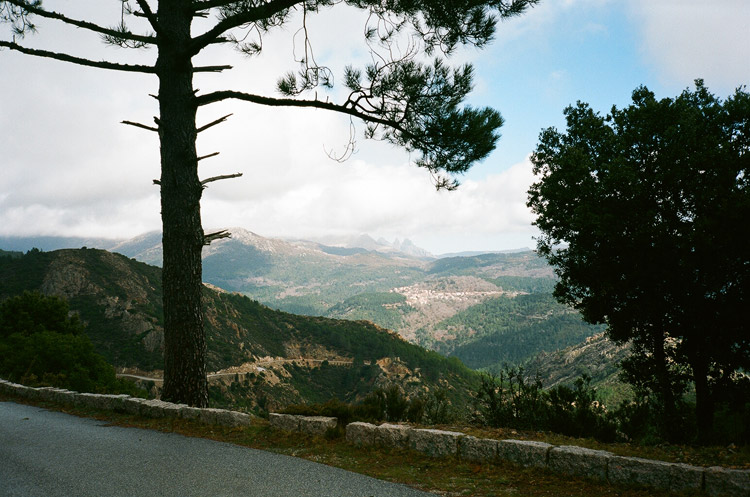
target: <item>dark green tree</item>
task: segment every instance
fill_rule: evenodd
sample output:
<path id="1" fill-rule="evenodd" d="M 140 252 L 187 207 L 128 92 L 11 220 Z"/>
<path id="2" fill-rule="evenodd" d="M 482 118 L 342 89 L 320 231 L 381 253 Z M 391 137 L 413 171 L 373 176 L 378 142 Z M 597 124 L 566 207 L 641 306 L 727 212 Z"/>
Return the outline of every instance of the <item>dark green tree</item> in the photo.
<path id="1" fill-rule="evenodd" d="M 619 342 L 633 341 L 637 357 L 630 361 L 629 376 L 658 397 L 668 417 L 673 414 L 686 376 L 695 384 L 698 433 L 706 437 L 711 427 L 715 403 L 732 383 L 733 374 L 750 366 L 750 334 L 745 316 L 750 305 L 750 246 L 747 241 L 750 206 L 750 94 L 740 88 L 724 102 L 710 93 L 699 79 L 694 90 L 686 89 L 679 97 L 658 100 L 646 87 L 638 87 L 632 94 L 632 104 L 602 117 L 581 101 L 565 110 L 567 129 L 563 134 L 552 127 L 543 131 L 532 160 L 538 180 L 529 190 L 528 205 L 538 215 L 535 223 L 541 231 L 537 250 L 553 264 L 560 279 L 554 294 L 562 302 L 572 305 L 591 323 L 606 323 L 610 337 Z"/>
<path id="2" fill-rule="evenodd" d="M 0 374 L 12 380 L 26 383 L 56 386 L 85 392 L 117 390 L 114 368 L 96 353 L 77 316 L 69 316 L 68 302 L 56 297 L 49 297 L 38 293 L 27 292 L 3 302 L 0 306 Z"/>
<path id="3" fill-rule="evenodd" d="M 199 179 L 196 140 L 200 132 L 225 120 L 228 115 L 198 127 L 196 120 L 197 109 L 230 98 L 262 105 L 315 108 L 341 113 L 365 122 L 365 137 L 382 139 L 416 153 L 415 163 L 434 175 L 438 188 L 455 188 L 454 174 L 461 173 L 493 151 L 503 119 L 491 108 L 473 108 L 462 104 L 472 85 L 472 68 L 468 65 L 452 70 L 443 60 L 461 43 L 481 47 L 491 41 L 498 21 L 519 14 L 539 0 L 402 0 L 385 2 L 381 0 L 116 0 L 116 22 L 113 28 L 44 8 L 41 0 L 0 0 L 0 20 L 11 26 L 12 38 L 0 41 L 0 46 L 23 53 L 102 69 L 146 73 L 159 79 L 159 113 L 154 126 L 130 122 L 126 123 L 158 133 L 161 147 L 161 210 L 163 226 L 163 272 L 165 327 L 165 364 L 164 399 L 202 406 L 207 404 L 204 331 L 201 310 L 201 248 L 215 239 L 229 236 L 227 232 L 203 233 L 199 201 L 207 183 L 239 175 L 235 174 Z M 264 35 L 291 26 L 304 28 L 298 52 L 299 72 L 281 76 L 277 85 L 280 96 L 252 94 L 231 89 L 204 93 L 195 88 L 193 78 L 198 73 L 226 71 L 232 67 L 194 65 L 194 58 L 211 45 L 227 45 L 254 57 L 262 51 Z M 363 40 L 371 52 L 373 63 L 363 68 L 347 67 L 341 80 L 350 93 L 341 103 L 318 95 L 316 89 L 333 87 L 332 70 L 316 63 L 305 26 L 306 20 L 326 10 L 346 6 L 370 13 Z M 125 48 L 153 48 L 157 52 L 153 65 L 140 65 L 91 60 L 72 54 L 31 48 L 18 42 L 25 34 L 35 30 L 35 18 L 42 18 L 101 35 L 105 42 Z M 435 57 L 432 63 L 421 63 L 421 54 Z M 411 47 L 399 55 L 399 46 Z M 196 26 L 195 18 L 207 19 Z"/>

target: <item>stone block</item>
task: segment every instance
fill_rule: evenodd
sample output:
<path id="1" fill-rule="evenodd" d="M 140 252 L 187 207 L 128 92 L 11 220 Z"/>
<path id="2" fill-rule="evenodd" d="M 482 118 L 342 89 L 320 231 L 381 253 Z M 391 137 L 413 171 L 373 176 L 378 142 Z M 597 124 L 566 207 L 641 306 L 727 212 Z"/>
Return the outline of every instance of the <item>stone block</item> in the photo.
<path id="1" fill-rule="evenodd" d="M 549 469 L 555 472 L 578 476 L 583 476 L 603 481 L 607 481 L 607 468 L 609 460 L 614 455 L 610 452 L 595 450 L 574 446 L 560 446 L 550 449 L 548 459 L 548 465 Z"/>
<path id="2" fill-rule="evenodd" d="M 458 455 L 459 440 L 466 436 L 462 433 L 431 429 L 411 429 L 409 442 L 412 449 L 423 453 L 433 457 L 440 457 Z"/>
<path id="3" fill-rule="evenodd" d="M 89 403 L 92 408 L 101 409 L 107 409 L 107 400 L 105 396 L 98 394 L 91 393 L 88 399 Z"/>
<path id="4" fill-rule="evenodd" d="M 350 443 L 361 446 L 367 446 L 374 445 L 375 439 L 376 426 L 370 423 L 358 422 L 354 422 L 346 425 L 346 440 Z"/>
<path id="5" fill-rule="evenodd" d="M 705 493 L 713 497 L 750 497 L 750 471 L 746 470 L 729 469 L 720 467 L 710 467 L 705 470 Z"/>
<path id="6" fill-rule="evenodd" d="M 52 387 L 41 387 L 37 389 L 37 396 L 40 400 L 49 401 L 54 401 L 55 389 Z"/>
<path id="7" fill-rule="evenodd" d="M 219 412 L 223 410 L 220 409 L 212 408 L 201 408 L 197 420 L 202 423 L 210 425 L 214 425 L 218 424 L 219 416 Z"/>
<path id="8" fill-rule="evenodd" d="M 148 399 L 141 402 L 140 414 L 143 416 L 153 418 L 161 418 L 166 417 L 165 406 L 167 403 L 160 400 L 154 399 Z"/>
<path id="9" fill-rule="evenodd" d="M 74 405 L 76 398 L 77 393 L 64 389 L 56 389 L 55 392 L 54 398 L 56 402 L 68 405 Z"/>
<path id="10" fill-rule="evenodd" d="M 287 414 L 271 413 L 269 415 L 269 422 L 272 427 L 280 430 L 292 432 L 299 432 L 300 428 L 300 416 Z"/>
<path id="11" fill-rule="evenodd" d="M 547 466 L 548 456 L 550 450 L 553 446 L 543 442 L 515 440 L 500 440 L 497 447 L 498 453 L 498 458 L 502 460 L 506 460 L 525 467 L 534 467 L 543 468 Z"/>
<path id="12" fill-rule="evenodd" d="M 493 462 L 497 459 L 498 447 L 498 441 L 493 439 L 479 438 L 472 436 L 466 436 L 460 439 L 459 453 L 459 457 L 464 460 L 483 463 L 489 463 Z"/>
<path id="13" fill-rule="evenodd" d="M 128 395 L 100 394 L 91 394 L 89 401 L 91 402 L 91 406 L 98 409 L 113 411 L 124 411 L 124 399 Z"/>
<path id="14" fill-rule="evenodd" d="M 169 402 L 164 401 L 160 401 L 161 403 L 160 408 L 162 412 L 160 417 L 171 418 L 178 418 L 180 414 L 180 410 L 183 404 L 177 404 Z"/>
<path id="15" fill-rule="evenodd" d="M 383 447 L 408 448 L 409 446 L 409 437 L 412 430 L 409 426 L 403 425 L 385 423 L 377 427 L 374 434 L 374 444 Z"/>
<path id="16" fill-rule="evenodd" d="M 228 410 L 221 410 L 216 413 L 217 424 L 224 426 L 233 427 L 249 426 L 252 421 L 252 416 L 246 413 Z"/>
<path id="17" fill-rule="evenodd" d="M 185 405 L 180 404 L 178 410 L 178 416 L 183 419 L 190 420 L 197 420 L 200 416 L 200 414 L 202 409 Z"/>
<path id="18" fill-rule="evenodd" d="M 299 420 L 299 431 L 308 435 L 324 435 L 328 429 L 334 429 L 337 425 L 338 421 L 336 417 L 314 416 L 301 416 Z"/>
<path id="19" fill-rule="evenodd" d="M 97 404 L 96 394 L 88 393 L 76 393 L 74 396 L 74 406 L 82 408 L 96 408 Z"/>
<path id="20" fill-rule="evenodd" d="M 23 389 L 19 390 L 19 394 L 23 397 L 32 400 L 37 400 L 41 399 L 41 394 L 39 388 L 23 386 L 25 387 Z"/>
<path id="21" fill-rule="evenodd" d="M 668 466 L 668 471 L 670 479 L 669 490 L 675 492 L 699 491 L 702 490 L 705 468 L 679 463 L 673 463 Z"/>
<path id="22" fill-rule="evenodd" d="M 16 395 L 26 398 L 31 398 L 32 394 L 33 388 L 24 385 L 12 383 L 14 384 L 11 384 L 12 392 Z"/>
<path id="23" fill-rule="evenodd" d="M 123 400 L 123 408 L 125 413 L 136 415 L 140 415 L 141 413 L 142 405 L 145 399 L 134 397 L 130 397 Z"/>
<path id="24" fill-rule="evenodd" d="M 609 460 L 608 477 L 610 484 L 623 485 L 637 485 L 654 488 L 665 489 L 670 489 L 670 463 L 661 461 L 630 457 L 614 456 Z"/>
<path id="25" fill-rule="evenodd" d="M 125 412 L 125 405 L 127 401 L 132 397 L 126 394 L 120 394 L 118 395 L 114 395 L 113 402 L 114 410 L 118 412 Z"/>

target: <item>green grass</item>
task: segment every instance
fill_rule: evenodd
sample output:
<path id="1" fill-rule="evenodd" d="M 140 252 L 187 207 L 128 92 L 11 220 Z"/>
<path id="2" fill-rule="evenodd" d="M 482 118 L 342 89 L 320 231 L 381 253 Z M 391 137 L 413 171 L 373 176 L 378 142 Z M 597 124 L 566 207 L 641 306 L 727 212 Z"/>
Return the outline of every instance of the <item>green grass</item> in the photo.
<path id="1" fill-rule="evenodd" d="M 582 478 L 557 475 L 545 470 L 522 468 L 509 463 L 491 464 L 477 464 L 460 461 L 454 458 L 432 458 L 413 451 L 381 448 L 357 448 L 340 437 L 310 437 L 296 433 L 285 433 L 272 429 L 265 420 L 259 419 L 250 427 L 232 428 L 205 425 L 181 419 L 151 419 L 125 414 L 60 406 L 36 401 L 35 405 L 76 415 L 104 420 L 118 426 L 144 428 L 221 441 L 302 458 L 443 495 L 488 497 L 510 495 L 535 497 L 548 496 L 570 497 L 577 496 L 662 497 L 676 494 L 650 489 L 618 487 Z M 721 448 L 694 449 L 687 447 L 657 447 L 649 448 L 606 445 L 543 434 L 521 433 L 508 430 L 469 430 L 472 434 L 496 438 L 541 439 L 556 444 L 574 444 L 642 457 L 652 457 L 686 462 L 716 464 L 723 460 L 746 466 L 750 458 L 747 449 L 738 449 L 736 455 L 727 459 L 721 455 Z M 0 400 L 29 403 L 25 401 L 0 395 Z"/>

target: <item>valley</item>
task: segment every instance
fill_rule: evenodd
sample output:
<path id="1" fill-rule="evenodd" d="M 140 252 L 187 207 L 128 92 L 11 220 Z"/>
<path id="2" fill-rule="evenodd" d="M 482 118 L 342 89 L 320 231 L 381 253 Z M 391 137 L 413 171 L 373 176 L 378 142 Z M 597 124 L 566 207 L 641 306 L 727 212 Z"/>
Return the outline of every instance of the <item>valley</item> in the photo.
<path id="1" fill-rule="evenodd" d="M 300 402 L 322 402 L 334 398 L 349 402 L 361 399 L 373 390 L 397 383 L 408 396 L 428 395 L 441 390 L 457 405 L 466 405 L 478 380 L 477 375 L 460 363 L 407 342 L 394 333 L 370 323 L 297 315 L 269 308 L 243 295 L 216 290 L 207 285 L 203 296 L 207 349 L 207 369 L 216 374 L 209 390 L 213 406 L 232 405 L 253 412 L 263 412 Z M 96 351 L 123 373 L 157 379 L 163 367 L 163 312 L 161 306 L 161 269 L 113 253 L 94 249 L 69 249 L 51 252 L 31 251 L 20 257 L 0 257 L 0 301 L 28 290 L 65 298 L 83 323 Z"/>
<path id="2" fill-rule="evenodd" d="M 204 250 L 204 299 L 209 368 L 214 386 L 228 393 L 233 387 L 238 399 L 265 397 L 285 402 L 329 395 L 350 399 L 365 394 L 357 382 L 366 381 L 368 388 L 410 378 L 413 392 L 437 388 L 442 371 L 448 368 L 445 356 L 459 359 L 470 368 L 497 371 L 505 365 L 531 364 L 553 383 L 555 374 L 533 358 L 583 344 L 590 338 L 603 330 L 583 322 L 577 312 L 557 303 L 551 295 L 556 279 L 547 263 L 530 250 L 435 258 L 407 241 L 389 245 L 364 236 L 353 240 L 362 246 L 324 244 L 310 241 L 269 239 L 235 227 L 232 239 L 218 240 Z M 160 288 L 161 235 L 152 232 L 109 248 L 116 253 L 87 249 L 12 254 L 6 257 L 3 294 L 33 289 L 67 298 L 88 324 L 89 332 L 98 349 L 116 366 L 156 372 L 147 376 L 159 376 L 163 339 Z M 362 344 L 361 333 L 373 333 L 401 345 L 397 347 L 378 345 L 375 354 Z M 431 366 L 416 365 L 399 352 L 408 342 L 435 352 L 409 352 L 405 355 L 429 358 Z M 306 370 L 307 384 L 301 381 L 301 367 Z M 472 381 L 467 368 L 463 382 Z M 578 369 L 587 371 L 585 362 Z"/>
<path id="3" fill-rule="evenodd" d="M 203 272 L 205 281 L 227 291 L 241 293 L 272 308 L 296 314 L 370 322 L 395 332 L 410 342 L 460 359 L 473 368 L 498 367 L 504 363 L 519 364 L 542 352 L 551 352 L 579 343 L 587 337 L 600 332 L 601 328 L 585 324 L 576 313 L 555 302 L 551 295 L 555 282 L 554 274 L 548 263 L 529 250 L 437 258 L 407 241 L 390 244 L 383 240 L 377 241 L 365 235 L 339 240 L 339 245 L 303 240 L 269 239 L 240 228 L 231 228 L 232 238 L 216 241 L 204 251 Z M 160 234 L 152 233 L 117 245 L 113 250 L 150 264 L 158 264 L 161 259 Z"/>

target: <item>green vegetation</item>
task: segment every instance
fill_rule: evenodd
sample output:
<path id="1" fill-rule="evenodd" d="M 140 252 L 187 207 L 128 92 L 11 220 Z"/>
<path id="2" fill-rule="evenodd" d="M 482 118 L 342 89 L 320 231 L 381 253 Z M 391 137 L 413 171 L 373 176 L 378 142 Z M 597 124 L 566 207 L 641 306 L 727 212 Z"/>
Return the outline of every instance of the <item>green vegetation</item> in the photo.
<path id="1" fill-rule="evenodd" d="M 516 253 L 490 253 L 469 257 L 453 257 L 440 259 L 432 263 L 427 272 L 433 275 L 471 275 L 476 274 L 478 270 L 491 268 L 495 271 L 500 270 L 506 275 L 521 274 L 527 274 L 531 272 L 540 272 L 550 276 L 549 267 L 546 262 L 531 251 Z"/>
<path id="2" fill-rule="evenodd" d="M 543 131 L 532 160 L 538 180 L 529 191 L 528 205 L 538 215 L 535 224 L 541 229 L 537 250 L 555 267 L 560 277 L 554 296 L 579 310 L 588 322 L 606 324 L 611 339 L 633 345 L 631 357 L 622 364 L 625 374 L 662 437 L 679 440 L 691 432 L 704 442 L 714 440 L 718 410 L 734 410 L 739 420 L 749 405 L 736 399 L 747 399 L 750 383 L 744 373 L 750 370 L 750 331 L 746 317 L 750 295 L 750 248 L 745 227 L 750 216 L 750 94 L 742 87 L 724 101 L 711 94 L 700 79 L 695 81 L 695 90 L 685 89 L 678 97 L 658 100 L 645 86 L 633 91 L 631 105 L 602 116 L 582 101 L 565 109 L 567 129 L 564 133 L 552 128 Z M 694 426 L 684 414 L 689 383 L 693 386 Z"/>
<path id="3" fill-rule="evenodd" d="M 338 436 L 314 437 L 272 429 L 265 420 L 259 420 L 249 427 L 233 428 L 203 424 L 183 419 L 154 419 L 119 413 L 69 407 L 60 407 L 51 403 L 38 403 L 45 408 L 61 410 L 76 415 L 95 418 L 117 426 L 151 429 L 188 436 L 205 438 L 306 459 L 381 479 L 405 484 L 421 490 L 443 495 L 461 495 L 479 497 L 496 497 L 500 495 L 521 495 L 527 497 L 579 497 L 583 495 L 607 497 L 674 497 L 674 493 L 650 489 L 619 487 L 583 478 L 560 475 L 533 468 L 524 468 L 508 463 L 482 465 L 458 461 L 454 458 L 434 458 L 418 452 L 370 446 L 365 450 L 350 444 Z M 657 446 L 643 447 L 626 444 L 604 444 L 588 439 L 578 439 L 541 433 L 523 432 L 450 426 L 449 429 L 463 431 L 482 438 L 538 440 L 558 445 L 579 445 L 602 450 L 609 450 L 620 455 L 641 457 L 708 466 L 718 465 L 744 467 L 750 456 L 745 447 L 732 452 L 723 447 Z M 0 398 L 4 400 L 20 401 L 17 399 Z"/>
<path id="4" fill-rule="evenodd" d="M 584 323 L 579 314 L 558 303 L 551 294 L 528 294 L 511 298 L 502 296 L 469 308 L 440 323 L 437 327 L 456 335 L 460 340 L 434 344 L 435 348 L 460 359 L 471 368 L 477 369 L 505 363 L 520 364 L 543 351 L 552 351 L 579 343 L 588 337 L 600 332 L 602 328 Z"/>
<path id="5" fill-rule="evenodd" d="M 377 292 L 375 293 L 364 293 L 353 296 L 327 310 L 326 316 L 335 318 L 355 320 L 365 320 L 370 321 L 388 329 L 395 330 L 400 329 L 405 315 L 414 311 L 406 302 L 406 296 L 393 292 Z"/>
<path id="6" fill-rule="evenodd" d="M 557 279 L 550 277 L 513 276 L 512 276 L 505 275 L 487 280 L 506 291 L 516 291 L 526 293 L 552 293 L 556 284 Z"/>
<path id="7" fill-rule="evenodd" d="M 540 431 L 548 431 L 574 437 L 591 437 L 604 442 L 613 442 L 618 438 L 617 423 L 598 402 L 596 392 L 590 385 L 590 377 L 584 376 L 578 379 L 573 388 L 562 385 L 543 391 L 540 379 L 530 380 L 526 379 L 522 368 L 505 367 L 498 376 L 484 376 L 475 401 L 477 421 L 488 426 Z"/>
<path id="8" fill-rule="evenodd" d="M 411 284 L 423 276 L 420 263 L 397 262 L 385 255 L 374 252 L 355 253 L 333 257 L 312 253 L 305 253 L 304 258 L 297 253 L 288 254 L 283 252 L 271 253 L 260 250 L 251 245 L 224 244 L 222 252 L 205 257 L 203 264 L 205 281 L 230 291 L 243 293 L 271 307 L 297 314 L 324 316 L 331 307 L 361 293 L 376 292 L 385 292 L 395 287 Z"/>
<path id="9" fill-rule="evenodd" d="M 384 422 L 406 422 L 431 425 L 452 423 L 459 418 L 458 407 L 452 405 L 445 390 L 439 389 L 407 398 L 398 385 L 392 385 L 384 389 L 380 388 L 373 390 L 359 402 L 347 403 L 337 399 L 331 399 L 323 403 L 304 404 L 290 405 L 283 409 L 283 413 L 313 416 L 329 416 L 338 418 L 338 427 L 342 429 L 351 422 L 360 421 L 375 423 Z"/>
<path id="10" fill-rule="evenodd" d="M 212 372 L 267 356 L 280 358 L 295 357 L 324 358 L 328 355 L 353 359 L 353 365 L 312 368 L 296 368 L 290 365 L 289 385 L 275 390 L 256 381 L 238 381 L 233 391 L 217 387 L 212 390 L 212 404 L 225 406 L 228 398 L 239 405 L 256 405 L 258 398 L 281 402 L 320 401 L 335 398 L 350 401 L 361 398 L 375 388 L 375 377 L 383 373 L 375 362 L 384 358 L 391 358 L 412 372 L 416 383 L 434 387 L 440 382 L 446 385 L 454 402 L 466 402 L 470 387 L 478 382 L 478 376 L 459 362 L 406 342 L 396 335 L 367 322 L 295 315 L 271 309 L 242 295 L 219 292 L 205 288 L 202 296 L 207 334 L 207 368 Z M 47 290 L 67 296 L 71 309 L 79 316 L 96 351 L 112 364 L 149 370 L 161 369 L 163 364 L 160 345 L 162 325 L 160 269 L 105 251 L 87 249 L 46 252 L 33 251 L 18 259 L 8 260 L 0 259 L 0 281 L 13 283 L 0 288 L 0 299 L 12 297 L 6 291 L 38 290 L 44 283 Z M 402 301 L 402 296 L 385 294 L 381 297 Z"/>
<path id="11" fill-rule="evenodd" d="M 0 259 L 5 258 L 18 258 L 23 256 L 23 252 L 15 251 L 8 251 L 0 249 Z"/>
<path id="12" fill-rule="evenodd" d="M 138 393 L 131 383 L 116 380 L 114 369 L 102 356 L 94 352 L 94 347 L 84 332 L 83 327 L 76 314 L 69 316 L 67 302 L 56 297 L 47 297 L 37 293 L 26 292 L 21 295 L 7 300 L 0 304 L 0 375 L 10 380 L 33 386 L 54 386 L 84 392 L 126 392 L 134 395 Z"/>
<path id="13" fill-rule="evenodd" d="M 46 251 L 31 250 L 22 257 L 11 259 L 0 258 L 0 301 L 27 291 L 39 291 L 47 278 L 47 291 L 65 296 L 71 308 L 86 326 L 85 331 L 96 349 L 108 362 L 117 366 L 135 366 L 146 370 L 163 368 L 163 360 L 159 348 L 152 345 L 147 346 L 146 342 L 153 340 L 152 333 L 159 333 L 163 325 L 163 313 L 161 307 L 161 273 L 159 269 L 106 251 L 93 249 Z"/>

